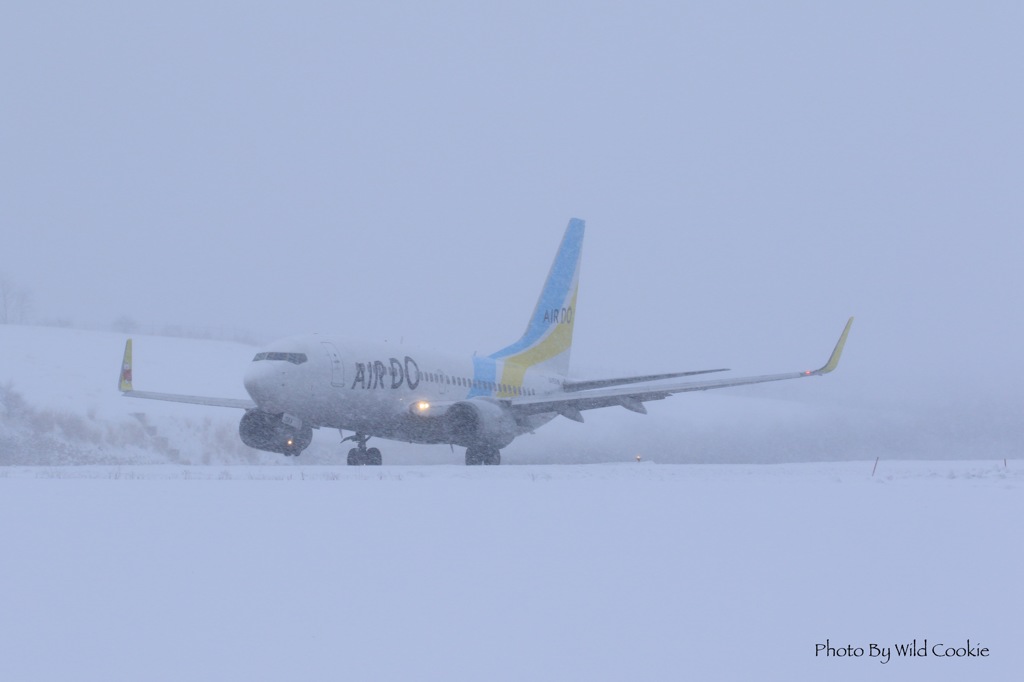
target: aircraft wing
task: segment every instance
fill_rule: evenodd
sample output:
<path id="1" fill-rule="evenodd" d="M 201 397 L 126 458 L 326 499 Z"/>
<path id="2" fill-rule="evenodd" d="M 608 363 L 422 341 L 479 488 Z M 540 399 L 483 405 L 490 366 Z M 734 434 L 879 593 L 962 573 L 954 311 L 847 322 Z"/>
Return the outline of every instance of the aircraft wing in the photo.
<path id="1" fill-rule="evenodd" d="M 138 398 L 184 403 L 247 409 L 255 408 L 256 404 L 252 400 L 246 399 L 209 397 L 141 391 L 134 390 L 132 383 L 132 341 L 130 337 L 126 342 L 119 384 L 119 388 L 124 396 Z"/>
<path id="2" fill-rule="evenodd" d="M 680 381 L 676 379 L 656 380 L 637 387 L 632 380 L 643 381 L 650 377 L 624 378 L 610 381 L 615 385 L 608 385 L 602 381 L 569 383 L 566 393 L 516 398 L 510 401 L 510 407 L 517 414 L 525 415 L 557 412 L 576 421 L 582 421 L 581 410 L 591 409 L 616 405 L 641 413 L 646 413 L 644 402 L 663 399 L 677 393 L 708 390 L 823 375 L 836 369 L 853 321 L 852 316 L 848 321 L 827 363 L 819 369 L 766 375 L 694 381 Z M 723 370 L 707 370 L 703 372 L 679 373 L 665 376 L 677 377 Z M 594 385 L 594 388 L 575 388 L 581 385 Z"/>

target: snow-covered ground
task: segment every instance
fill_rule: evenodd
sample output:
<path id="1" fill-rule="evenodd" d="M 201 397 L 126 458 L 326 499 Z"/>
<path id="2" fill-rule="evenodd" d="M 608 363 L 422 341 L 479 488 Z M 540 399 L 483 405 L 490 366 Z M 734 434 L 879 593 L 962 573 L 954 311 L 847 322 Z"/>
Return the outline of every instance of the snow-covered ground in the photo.
<path id="1" fill-rule="evenodd" d="M 883 462 L 872 477 L 872 462 L 777 465 L 672 465 L 638 464 L 477 468 L 454 466 L 360 468 L 295 466 L 0 467 L 0 678 L 7 680 L 742 680 L 1013 680 L 1024 670 L 1020 521 L 1024 512 L 1024 474 L 1015 462 Z M 869 657 L 870 644 L 889 647 L 915 639 L 939 645 L 988 647 L 987 658 Z M 864 647 L 863 657 L 815 657 L 815 648 L 827 640 L 833 648 Z"/>

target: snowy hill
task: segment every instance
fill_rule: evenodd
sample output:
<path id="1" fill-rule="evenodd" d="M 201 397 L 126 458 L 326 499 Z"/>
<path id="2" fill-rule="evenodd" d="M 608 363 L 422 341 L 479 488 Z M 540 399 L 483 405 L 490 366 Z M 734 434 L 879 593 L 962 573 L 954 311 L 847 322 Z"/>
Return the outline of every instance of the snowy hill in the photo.
<path id="1" fill-rule="evenodd" d="M 272 462 L 273 457 L 245 448 L 237 438 L 238 411 L 211 410 L 189 405 L 124 399 L 116 387 L 125 335 L 60 328 L 0 326 L 0 464 L 154 463 L 243 463 Z M 143 336 L 135 338 L 138 381 L 158 386 L 168 391 L 246 397 L 241 382 L 242 373 L 253 352 L 250 347 L 237 343 Z"/>

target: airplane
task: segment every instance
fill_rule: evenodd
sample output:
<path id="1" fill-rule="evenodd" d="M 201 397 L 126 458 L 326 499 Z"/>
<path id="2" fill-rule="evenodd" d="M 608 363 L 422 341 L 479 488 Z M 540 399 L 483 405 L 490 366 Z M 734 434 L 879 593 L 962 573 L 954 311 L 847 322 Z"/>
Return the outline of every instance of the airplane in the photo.
<path id="1" fill-rule="evenodd" d="M 354 442 L 347 459 L 348 465 L 381 465 L 380 449 L 366 446 L 370 437 L 423 444 L 447 444 L 464 447 L 466 465 L 500 465 L 500 451 L 521 435 L 531 432 L 560 416 L 582 423 L 584 410 L 615 406 L 646 415 L 645 403 L 680 393 L 824 375 L 836 369 L 854 318 L 850 316 L 827 363 L 818 369 L 756 376 L 694 380 L 690 377 L 728 371 L 722 368 L 613 378 L 577 379 L 568 377 L 585 223 L 575 218 L 569 221 L 535 308 L 520 339 L 490 355 L 454 357 L 440 353 L 361 342 L 342 337 L 310 335 L 281 339 L 257 353 L 243 378 L 250 400 L 173 394 L 134 390 L 132 379 L 132 340 L 126 342 L 119 385 L 123 396 L 244 409 L 238 432 L 243 443 L 257 449 L 295 457 L 310 445 L 314 429 L 326 428 L 354 432 L 341 440 Z"/>

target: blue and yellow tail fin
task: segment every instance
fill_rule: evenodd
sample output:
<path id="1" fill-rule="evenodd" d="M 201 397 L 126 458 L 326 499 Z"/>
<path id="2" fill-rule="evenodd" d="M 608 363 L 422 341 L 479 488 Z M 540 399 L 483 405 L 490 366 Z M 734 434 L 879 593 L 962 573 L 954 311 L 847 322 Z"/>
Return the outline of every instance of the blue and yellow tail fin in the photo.
<path id="1" fill-rule="evenodd" d="M 503 362 L 501 383 L 518 387 L 527 369 L 536 368 L 563 376 L 568 373 L 576 307 L 585 221 L 574 218 L 569 222 L 537 303 L 523 336 L 518 341 L 490 355 L 490 359 Z"/>

